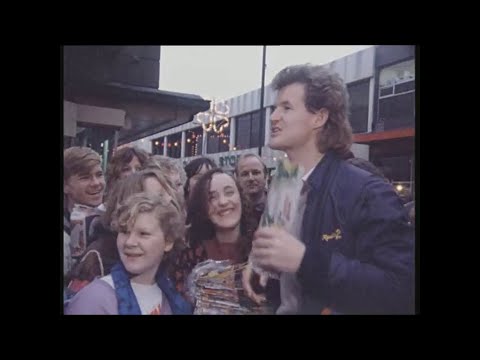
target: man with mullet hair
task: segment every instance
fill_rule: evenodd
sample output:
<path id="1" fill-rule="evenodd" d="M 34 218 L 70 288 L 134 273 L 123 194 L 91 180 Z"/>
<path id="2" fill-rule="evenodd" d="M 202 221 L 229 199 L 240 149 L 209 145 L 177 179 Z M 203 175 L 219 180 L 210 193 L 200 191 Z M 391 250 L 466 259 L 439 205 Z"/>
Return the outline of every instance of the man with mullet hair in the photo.
<path id="1" fill-rule="evenodd" d="M 244 289 L 254 300 L 261 301 L 251 287 L 252 269 L 260 269 L 279 275 L 281 302 L 276 314 L 412 314 L 414 310 L 414 234 L 401 201 L 390 184 L 383 179 L 345 161 L 352 142 L 352 131 L 348 118 L 348 94 L 344 81 L 327 67 L 306 64 L 290 66 L 282 70 L 272 81 L 272 88 L 277 91 L 275 109 L 271 115 L 270 148 L 287 153 L 290 162 L 300 167 L 304 175 L 299 184 L 302 190 L 299 196 L 293 229 L 289 232 L 278 226 L 262 226 L 255 234 L 250 257 L 252 264 L 244 271 Z"/>

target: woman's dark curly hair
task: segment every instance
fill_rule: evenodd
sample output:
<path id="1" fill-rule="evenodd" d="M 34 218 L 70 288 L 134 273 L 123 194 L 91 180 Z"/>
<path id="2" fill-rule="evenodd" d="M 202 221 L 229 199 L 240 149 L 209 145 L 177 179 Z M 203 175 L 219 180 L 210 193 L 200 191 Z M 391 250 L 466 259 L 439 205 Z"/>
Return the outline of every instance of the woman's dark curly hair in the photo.
<path id="1" fill-rule="evenodd" d="M 256 231 L 258 224 L 254 211 L 253 205 L 249 199 L 244 193 L 236 180 L 229 174 L 220 168 L 215 169 L 211 169 L 202 176 L 197 183 L 191 195 L 187 213 L 187 226 L 191 225 L 187 231 L 187 238 L 190 246 L 195 247 L 207 240 L 215 238 L 215 228 L 208 215 L 209 193 L 211 181 L 214 174 L 225 174 L 232 177 L 239 192 L 241 201 L 241 207 L 240 232 L 241 238 L 238 246 L 242 258 L 246 258 L 250 251 L 253 238 L 253 233 Z"/>
<path id="2" fill-rule="evenodd" d="M 304 102 L 306 107 L 309 112 L 314 113 L 323 108 L 327 109 L 329 113 L 328 119 L 322 129 L 317 134 L 317 147 L 322 154 L 331 148 L 341 156 L 345 156 L 350 149 L 353 139 L 352 129 L 348 118 L 349 112 L 348 105 L 349 99 L 347 90 L 345 84 L 338 74 L 333 72 L 326 67 L 309 64 L 289 66 L 280 71 L 275 77 L 272 82 L 272 86 L 274 90 L 279 90 L 287 86 L 296 83 L 304 84 L 305 96 Z"/>
<path id="3" fill-rule="evenodd" d="M 187 177 L 184 188 L 185 192 L 185 198 L 188 199 L 190 194 L 190 179 L 199 172 L 203 165 L 205 165 L 207 169 L 214 169 L 218 167 L 213 160 L 207 157 L 201 157 L 193 160 L 186 165 L 184 169 Z"/>

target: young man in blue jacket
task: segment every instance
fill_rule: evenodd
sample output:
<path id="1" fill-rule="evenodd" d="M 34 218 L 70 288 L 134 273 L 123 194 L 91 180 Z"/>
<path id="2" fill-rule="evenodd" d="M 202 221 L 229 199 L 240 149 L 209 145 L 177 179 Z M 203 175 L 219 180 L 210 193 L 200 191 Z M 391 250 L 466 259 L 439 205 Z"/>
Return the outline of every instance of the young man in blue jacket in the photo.
<path id="1" fill-rule="evenodd" d="M 348 118 L 348 93 L 340 77 L 325 67 L 308 65 L 287 66 L 272 81 L 273 88 L 278 91 L 275 110 L 271 116 L 271 131 L 269 147 L 287 152 L 290 161 L 302 167 L 305 171 L 303 190 L 298 203 L 302 210 L 298 214 L 297 221 L 300 226 L 297 234 L 291 234 L 279 227 L 263 227 L 256 231 L 250 259 L 263 269 L 280 273 L 281 303 L 276 314 L 405 314 L 414 313 L 414 230 L 408 223 L 408 219 L 402 203 L 390 184 L 375 176 L 344 161 L 352 142 L 352 133 Z M 252 270 L 250 266 L 244 271 L 244 288 L 251 298 L 260 302 L 260 297 L 253 292 L 251 285 Z"/>

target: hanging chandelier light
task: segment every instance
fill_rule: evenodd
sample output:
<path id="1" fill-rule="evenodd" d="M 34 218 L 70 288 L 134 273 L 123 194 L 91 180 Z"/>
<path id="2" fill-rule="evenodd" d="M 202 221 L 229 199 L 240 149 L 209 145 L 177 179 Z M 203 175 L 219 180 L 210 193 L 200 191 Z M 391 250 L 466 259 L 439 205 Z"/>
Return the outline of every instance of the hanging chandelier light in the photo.
<path id="1" fill-rule="evenodd" d="M 222 133 L 224 129 L 229 126 L 229 117 L 228 119 L 229 107 L 223 102 L 217 102 L 214 98 L 211 102 L 209 111 L 204 112 L 197 115 L 195 120 L 202 125 L 202 128 L 207 132 L 213 131 L 218 134 Z"/>

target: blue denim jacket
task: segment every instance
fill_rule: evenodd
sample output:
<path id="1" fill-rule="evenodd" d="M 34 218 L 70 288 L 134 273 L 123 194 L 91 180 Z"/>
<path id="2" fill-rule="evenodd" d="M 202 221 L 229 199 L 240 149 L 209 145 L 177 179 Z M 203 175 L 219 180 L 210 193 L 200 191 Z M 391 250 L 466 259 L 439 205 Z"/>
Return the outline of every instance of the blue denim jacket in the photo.
<path id="1" fill-rule="evenodd" d="M 186 300 L 183 297 L 176 289 L 171 279 L 164 274 L 158 282 L 159 286 L 167 298 L 172 311 L 172 314 L 177 315 L 189 315 L 193 314 L 193 306 Z"/>

